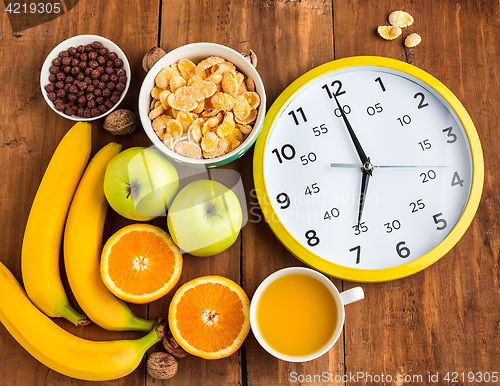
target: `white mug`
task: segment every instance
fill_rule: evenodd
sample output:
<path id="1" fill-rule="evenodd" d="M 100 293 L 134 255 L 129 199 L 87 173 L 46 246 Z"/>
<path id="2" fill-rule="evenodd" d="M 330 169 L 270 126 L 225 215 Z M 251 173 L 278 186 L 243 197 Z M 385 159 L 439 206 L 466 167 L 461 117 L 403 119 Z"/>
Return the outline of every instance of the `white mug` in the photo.
<path id="1" fill-rule="evenodd" d="M 252 297 L 250 309 L 250 322 L 252 331 L 259 344 L 269 353 L 279 359 L 291 362 L 303 362 L 312 360 L 317 358 L 324 354 L 333 347 L 340 335 L 344 324 L 344 305 L 358 301 L 364 298 L 364 293 L 362 287 L 356 287 L 340 293 L 330 280 L 322 274 L 312 269 L 300 267 L 290 267 L 275 272 L 266 278 L 259 286 Z M 314 278 L 324 284 L 334 297 L 337 309 L 338 320 L 332 336 L 320 349 L 308 355 L 300 356 L 293 356 L 282 353 L 276 350 L 267 343 L 259 331 L 256 314 L 258 302 L 264 290 L 273 282 L 277 279 L 287 275 L 293 275 L 296 274 L 306 275 Z"/>

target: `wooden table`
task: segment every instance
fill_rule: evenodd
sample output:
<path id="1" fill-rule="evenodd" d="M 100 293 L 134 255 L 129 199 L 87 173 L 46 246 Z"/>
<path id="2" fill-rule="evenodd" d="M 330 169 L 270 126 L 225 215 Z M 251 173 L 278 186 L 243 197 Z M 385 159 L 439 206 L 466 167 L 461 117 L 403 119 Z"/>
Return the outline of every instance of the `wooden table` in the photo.
<path id="1" fill-rule="evenodd" d="M 143 55 L 157 44 L 167 51 L 188 43 L 205 41 L 223 44 L 242 52 L 252 49 L 258 56 L 258 68 L 266 88 L 269 105 L 293 80 L 314 67 L 332 60 L 357 55 L 379 55 L 411 63 L 432 74 L 448 86 L 463 103 L 475 123 L 483 146 L 485 165 L 484 191 L 478 211 L 469 229 L 453 250 L 429 268 L 410 277 L 387 283 L 363 284 L 365 300 L 346 308 L 346 326 L 340 340 L 325 356 L 307 363 L 292 364 L 274 359 L 260 347 L 251 333 L 238 353 L 222 360 L 208 361 L 193 356 L 180 360 L 178 374 L 169 381 L 157 381 L 146 375 L 145 360 L 132 374 L 119 380 L 99 383 L 105 385 L 236 385 L 321 384 L 350 385 L 379 384 L 390 375 L 394 384 L 484 384 L 467 382 L 467 372 L 500 372 L 500 324 L 499 227 L 500 195 L 496 190 L 500 181 L 498 162 L 500 116 L 499 69 L 500 5 L 495 0 L 424 0 L 403 2 L 390 0 L 286 0 L 198 1 L 144 0 L 74 1 L 64 0 L 65 14 L 46 23 L 22 30 L 12 28 L 6 13 L 2 11 L 0 29 L 0 81 L 2 92 L 0 107 L 0 235 L 0 259 L 21 282 L 20 254 L 24 228 L 37 187 L 51 156 L 59 141 L 72 124 L 54 113 L 43 100 L 39 84 L 39 74 L 43 61 L 50 50 L 61 41 L 73 35 L 89 33 L 104 36 L 116 42 L 128 56 L 132 69 L 132 85 L 122 106 L 136 112 L 139 89 L 145 74 L 141 65 Z M 247 197 L 249 219 L 236 243 L 225 252 L 210 258 L 186 257 L 181 283 L 202 275 L 215 274 L 226 276 L 241 284 L 250 297 L 265 276 L 283 267 L 303 265 L 281 245 L 264 221 L 253 192 L 252 155 L 251 151 L 228 167 L 241 173 Z M 86 382 L 68 378 L 48 369 L 32 357 L 0 325 L 0 372 L 3 386 L 82 385 Z M 415 23 L 402 33 L 418 32 L 424 40 L 415 49 L 404 48 L 401 38 L 391 42 L 381 39 L 376 32 L 377 25 L 387 25 L 388 13 L 401 8 L 415 17 Z M 119 138 L 105 132 L 100 121 L 93 123 L 93 154 L 109 141 L 120 141 L 125 147 L 151 145 L 142 129 Z M 89 339 L 102 340 L 138 337 L 139 333 L 106 331 L 94 325 L 77 329 L 64 320 L 56 320 L 58 324 L 75 334 Z M 149 305 L 131 307 L 141 317 L 156 317 L 167 312 L 172 293 Z M 105 238 L 129 222 L 110 210 L 106 221 Z M 331 278 L 338 288 L 343 290 L 359 285 Z M 457 383 L 445 379 L 445 374 L 458 373 Z M 165 228 L 165 216 L 152 222 Z M 158 344 L 149 351 L 161 350 Z"/>

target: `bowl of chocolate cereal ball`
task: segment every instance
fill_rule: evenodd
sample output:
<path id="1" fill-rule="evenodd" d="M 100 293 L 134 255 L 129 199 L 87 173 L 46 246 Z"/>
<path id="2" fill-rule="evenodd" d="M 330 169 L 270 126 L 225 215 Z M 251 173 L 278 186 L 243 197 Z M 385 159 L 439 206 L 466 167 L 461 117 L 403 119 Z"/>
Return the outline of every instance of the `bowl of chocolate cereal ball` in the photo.
<path id="1" fill-rule="evenodd" d="M 43 96 L 49 106 L 60 115 L 68 119 L 76 121 L 90 121 L 99 119 L 107 115 L 117 108 L 125 96 L 130 86 L 130 65 L 123 51 L 112 41 L 103 37 L 94 35 L 79 35 L 70 38 L 60 43 L 49 53 L 41 69 L 40 82 Z"/>
<path id="2" fill-rule="evenodd" d="M 173 161 L 190 166 L 211 167 L 222 166 L 242 156 L 255 142 L 263 125 L 266 107 L 266 97 L 263 83 L 255 67 L 257 58 L 248 59 L 242 54 L 226 46 L 210 43 L 194 43 L 182 46 L 169 52 L 158 60 L 148 72 L 142 84 L 139 96 L 139 117 L 144 130 L 153 144 Z"/>

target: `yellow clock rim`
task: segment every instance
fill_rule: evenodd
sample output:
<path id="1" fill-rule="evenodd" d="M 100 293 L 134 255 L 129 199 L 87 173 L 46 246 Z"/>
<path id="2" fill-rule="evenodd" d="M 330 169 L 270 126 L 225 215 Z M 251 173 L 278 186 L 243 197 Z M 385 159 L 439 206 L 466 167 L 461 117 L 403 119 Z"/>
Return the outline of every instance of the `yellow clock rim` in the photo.
<path id="1" fill-rule="evenodd" d="M 274 233 L 285 247 L 302 262 L 328 275 L 345 280 L 359 282 L 381 282 L 393 280 L 408 276 L 418 272 L 434 263 L 451 250 L 464 234 L 472 221 L 479 205 L 483 187 L 484 177 L 484 165 L 482 149 L 477 131 L 467 111 L 458 99 L 444 84 L 428 73 L 410 64 L 389 58 L 370 56 L 359 56 L 335 60 L 314 68 L 297 79 L 284 90 L 275 101 L 267 113 L 261 133 L 257 139 L 254 152 L 253 169 L 255 188 L 260 206 L 267 222 Z M 434 89 L 452 108 L 460 120 L 465 130 L 471 147 L 473 170 L 471 190 L 467 204 L 460 218 L 455 226 L 442 242 L 430 251 L 415 260 L 395 267 L 379 269 L 360 269 L 342 266 L 326 260 L 307 249 L 292 236 L 278 219 L 268 197 L 263 174 L 264 149 L 273 124 L 281 109 L 293 95 L 305 85 L 326 73 L 355 66 L 365 66 L 389 68 L 397 70 L 410 75 Z"/>

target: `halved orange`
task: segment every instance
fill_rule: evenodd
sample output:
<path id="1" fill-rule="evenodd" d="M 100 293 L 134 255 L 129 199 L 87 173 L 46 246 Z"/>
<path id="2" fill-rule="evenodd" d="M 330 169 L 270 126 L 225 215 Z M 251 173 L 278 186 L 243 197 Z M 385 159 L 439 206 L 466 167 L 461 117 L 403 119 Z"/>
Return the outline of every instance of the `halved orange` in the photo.
<path id="1" fill-rule="evenodd" d="M 231 280 L 220 276 L 205 276 L 190 281 L 181 286 L 174 295 L 169 308 L 169 325 L 173 336 L 180 345 L 190 354 L 207 359 L 217 359 L 226 357 L 237 351 L 242 344 L 250 329 L 249 311 L 250 305 L 249 298 L 241 287 Z"/>
<path id="2" fill-rule="evenodd" d="M 107 288 L 117 297 L 127 302 L 143 304 L 159 299 L 171 290 L 179 280 L 181 274 L 183 262 L 182 255 L 179 249 L 165 231 L 155 226 L 147 224 L 133 224 L 123 228 L 110 237 L 104 246 L 102 252 L 100 270 L 102 279 Z"/>

